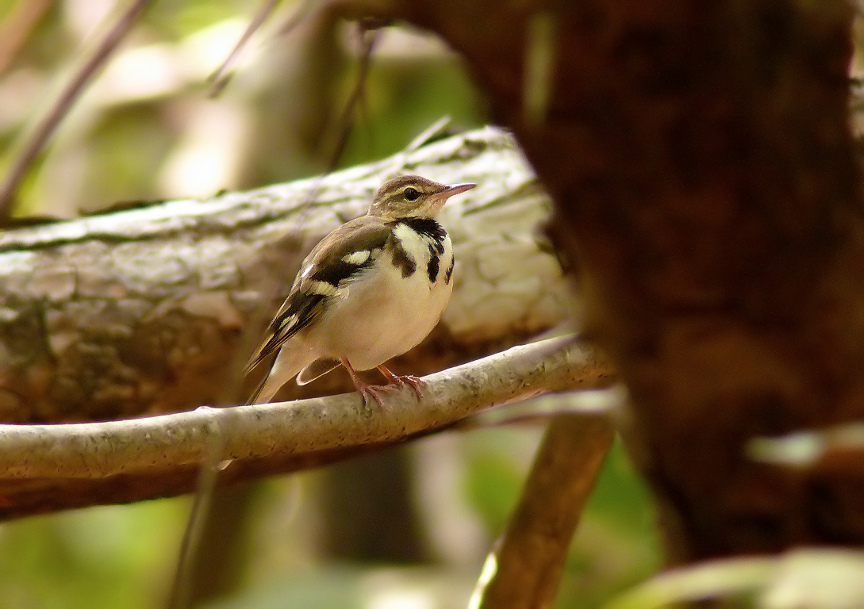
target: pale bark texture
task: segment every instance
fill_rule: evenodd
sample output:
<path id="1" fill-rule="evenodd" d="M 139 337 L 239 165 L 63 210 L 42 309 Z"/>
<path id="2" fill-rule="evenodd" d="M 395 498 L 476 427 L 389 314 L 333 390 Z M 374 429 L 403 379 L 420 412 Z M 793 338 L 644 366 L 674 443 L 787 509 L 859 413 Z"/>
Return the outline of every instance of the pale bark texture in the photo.
<path id="1" fill-rule="evenodd" d="M 426 346 L 395 367 L 419 375 L 505 347 L 561 321 L 568 316 L 569 289 L 540 229 L 551 207 L 510 136 L 491 128 L 444 139 L 372 164 L 313 179 L 246 192 L 218 195 L 208 200 L 173 201 L 0 234 L 0 420 L 10 422 L 48 422 L 110 419 L 187 409 L 203 404 L 243 403 L 249 389 L 239 390 L 242 367 L 290 286 L 302 258 L 322 236 L 346 220 L 365 212 L 376 190 L 385 178 L 414 172 L 447 183 L 475 181 L 481 186 L 447 205 L 441 220 L 451 233 L 457 258 L 455 294 L 442 322 Z M 347 376 L 336 371 L 301 394 L 292 382 L 283 397 L 318 395 L 350 387 Z"/>
<path id="2" fill-rule="evenodd" d="M 744 452 L 748 438 L 858 420 L 864 416 L 864 226 L 847 113 L 851 8 L 843 1 L 801 2 L 770 0 L 701 2 L 612 0 L 575 2 L 442 2 L 369 3 L 368 8 L 403 17 L 440 33 L 462 54 L 501 122 L 512 129 L 557 206 L 556 240 L 578 266 L 586 309 L 586 332 L 608 351 L 629 389 L 634 414 L 629 443 L 658 495 L 673 558 L 685 561 L 744 552 L 772 552 L 798 544 L 864 544 L 864 480 L 854 473 L 799 474 L 751 461 Z M 543 96 L 526 86 L 547 68 L 550 76 Z M 537 48 L 550 49 L 545 65 Z"/>
<path id="3" fill-rule="evenodd" d="M 453 425 L 468 416 L 495 405 L 518 401 L 551 392 L 607 386 L 614 378 L 607 364 L 568 336 L 511 349 L 428 377 L 422 401 L 407 387 L 389 394 L 386 409 L 365 405 L 358 394 L 321 397 L 293 402 L 225 408 L 200 408 L 190 412 L 118 421 L 56 425 L 0 425 L 0 519 L 92 505 L 129 502 L 195 491 L 201 467 L 219 467 L 219 483 L 251 480 L 256 477 L 310 468 L 394 444 Z"/>

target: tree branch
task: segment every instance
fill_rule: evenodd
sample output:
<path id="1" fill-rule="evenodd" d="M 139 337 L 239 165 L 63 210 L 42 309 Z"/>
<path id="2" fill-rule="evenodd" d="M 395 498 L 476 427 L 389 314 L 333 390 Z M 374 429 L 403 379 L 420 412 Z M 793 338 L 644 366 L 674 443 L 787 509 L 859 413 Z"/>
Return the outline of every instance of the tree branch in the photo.
<path id="1" fill-rule="evenodd" d="M 553 606 L 572 536 L 615 433 L 609 415 L 595 414 L 588 416 L 568 414 L 555 416 L 550 422 L 521 495 L 519 503 L 498 546 L 488 558 L 480 585 L 470 606 L 486 609 L 528 609 Z"/>
<path id="2" fill-rule="evenodd" d="M 413 148 L 382 161 L 307 180 L 199 200 L 170 201 L 59 223 L 0 233 L 0 422 L 60 422 L 109 419 L 190 409 L 201 404 L 225 404 L 226 387 L 212 379 L 230 379 L 246 359 L 264 325 L 287 294 L 293 274 L 303 257 L 320 238 L 344 221 L 365 212 L 373 193 L 388 176 L 413 172 L 444 182 L 478 181 L 479 187 L 444 208 L 441 219 L 453 238 L 457 262 L 454 295 L 439 327 L 423 348 L 407 356 L 406 372 L 423 374 L 510 346 L 568 318 L 571 292 L 554 256 L 536 236 L 538 226 L 548 218 L 550 203 L 511 138 L 499 129 L 485 128 Z M 299 391 L 283 394 L 288 399 L 347 390 L 335 373 Z"/>
<path id="3" fill-rule="evenodd" d="M 135 24 L 150 0 L 135 0 L 122 14 L 117 21 L 104 35 L 77 70 L 44 116 L 39 121 L 34 131 L 25 139 L 21 150 L 16 157 L 0 185 L 0 220 L 5 220 L 10 214 L 14 201 L 15 192 L 35 159 L 71 107 L 94 76 L 116 49 Z"/>
<path id="4" fill-rule="evenodd" d="M 291 402 L 220 409 L 206 408 L 177 414 L 113 422 L 58 425 L 0 425 L 0 519 L 68 508 L 169 496 L 193 491 L 199 466 L 210 458 L 212 446 L 223 446 L 221 480 L 228 482 L 312 467 L 370 449 L 378 448 L 447 427 L 473 413 L 491 406 L 567 389 L 600 387 L 611 382 L 612 372 L 596 355 L 569 336 L 523 346 L 429 376 L 426 398 L 418 402 L 410 391 L 394 391 L 385 409 L 366 408 L 357 394 L 342 395 Z"/>

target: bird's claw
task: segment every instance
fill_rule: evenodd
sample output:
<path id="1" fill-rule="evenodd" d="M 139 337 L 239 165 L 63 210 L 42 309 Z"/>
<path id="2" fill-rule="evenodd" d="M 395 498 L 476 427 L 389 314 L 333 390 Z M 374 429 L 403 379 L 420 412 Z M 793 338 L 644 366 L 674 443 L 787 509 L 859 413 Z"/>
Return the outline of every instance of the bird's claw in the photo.
<path id="1" fill-rule="evenodd" d="M 400 376 L 395 374 L 383 365 L 379 365 L 377 368 L 385 377 L 389 384 L 385 385 L 371 385 L 367 384 L 360 379 L 346 358 L 341 358 L 342 363 L 348 371 L 355 386 L 363 398 L 364 404 L 368 405 L 369 398 L 373 399 L 382 409 L 387 410 L 381 395 L 385 392 L 391 391 L 397 387 L 408 385 L 415 393 L 418 399 L 423 399 L 422 389 L 427 383 L 423 380 L 415 376 L 409 375 Z"/>
<path id="2" fill-rule="evenodd" d="M 368 406 L 370 397 L 384 410 L 388 410 L 387 409 L 380 394 L 379 393 L 390 389 L 390 386 L 370 385 L 366 385 L 357 388 L 363 398 L 364 404 Z"/>
<path id="3" fill-rule="evenodd" d="M 407 385 L 411 387 L 419 399 L 423 399 L 423 395 L 421 389 L 426 386 L 426 382 L 420 378 L 412 375 L 397 375 L 384 366 L 378 366 L 379 371 L 385 376 L 391 385 L 398 385 L 402 386 Z"/>
<path id="4" fill-rule="evenodd" d="M 392 391 L 402 386 L 409 386 L 415 393 L 419 399 L 423 399 L 421 388 L 425 386 L 426 382 L 419 378 L 411 375 L 400 376 L 394 375 L 394 379 L 388 379 L 391 384 L 383 385 L 365 385 L 359 390 L 364 400 L 367 404 L 370 397 L 382 408 L 387 410 L 382 397 L 382 394 Z"/>
<path id="5" fill-rule="evenodd" d="M 411 387 L 419 399 L 423 399 L 422 388 L 426 386 L 426 382 L 420 378 L 412 375 L 394 375 L 394 379 L 392 379 L 392 383 L 403 386 L 406 385 Z"/>

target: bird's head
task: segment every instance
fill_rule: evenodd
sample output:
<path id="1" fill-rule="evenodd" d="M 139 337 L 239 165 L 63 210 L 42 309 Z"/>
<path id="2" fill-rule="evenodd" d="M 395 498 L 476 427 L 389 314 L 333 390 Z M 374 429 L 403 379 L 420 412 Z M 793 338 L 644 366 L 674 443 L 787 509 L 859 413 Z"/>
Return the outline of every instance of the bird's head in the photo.
<path id="1" fill-rule="evenodd" d="M 407 175 L 392 179 L 383 184 L 376 194 L 373 202 L 369 211 L 369 215 L 378 216 L 389 221 L 415 217 L 426 218 L 434 218 L 441 209 L 448 198 L 456 194 L 464 192 L 476 186 L 476 184 L 468 183 L 449 186 L 415 175 Z"/>

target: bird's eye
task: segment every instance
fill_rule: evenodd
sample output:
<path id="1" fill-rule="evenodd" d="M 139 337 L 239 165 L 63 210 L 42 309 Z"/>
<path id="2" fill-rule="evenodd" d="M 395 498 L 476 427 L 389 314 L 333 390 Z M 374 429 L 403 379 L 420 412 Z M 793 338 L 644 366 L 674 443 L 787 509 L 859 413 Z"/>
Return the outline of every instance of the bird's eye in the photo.
<path id="1" fill-rule="evenodd" d="M 407 187 L 403 192 L 404 197 L 409 201 L 413 201 L 417 200 L 420 196 L 420 192 L 416 189 L 412 187 Z"/>

